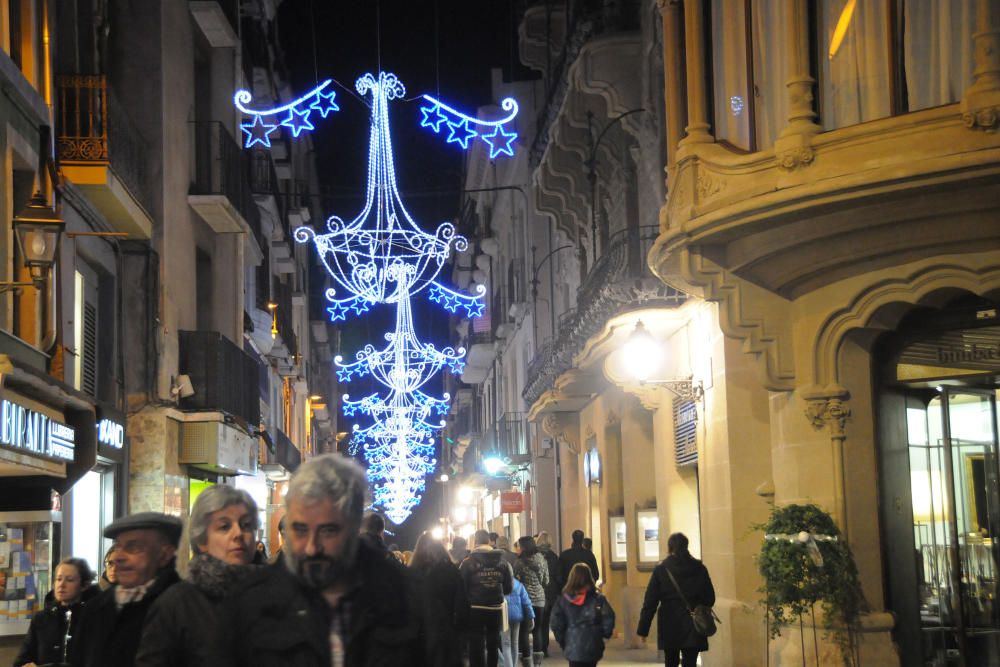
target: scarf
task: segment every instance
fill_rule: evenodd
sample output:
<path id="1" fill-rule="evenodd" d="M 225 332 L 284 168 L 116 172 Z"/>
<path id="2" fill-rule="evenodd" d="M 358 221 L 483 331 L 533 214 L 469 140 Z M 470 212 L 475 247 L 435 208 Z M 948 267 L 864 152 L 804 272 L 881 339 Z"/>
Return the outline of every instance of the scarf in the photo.
<path id="1" fill-rule="evenodd" d="M 114 586 L 114 594 L 116 605 L 119 610 L 127 604 L 141 601 L 156 582 L 155 577 L 144 584 L 130 588 L 126 588 L 119 586 Z"/>
<path id="2" fill-rule="evenodd" d="M 258 568 L 252 565 L 231 565 L 204 553 L 199 553 L 190 561 L 188 579 L 208 597 L 214 599 L 221 599 L 227 595 L 242 581 Z"/>
<path id="3" fill-rule="evenodd" d="M 564 597 L 572 604 L 576 606 L 582 606 L 586 600 L 587 596 L 589 592 L 589 589 L 585 589 L 574 597 L 564 592 Z"/>

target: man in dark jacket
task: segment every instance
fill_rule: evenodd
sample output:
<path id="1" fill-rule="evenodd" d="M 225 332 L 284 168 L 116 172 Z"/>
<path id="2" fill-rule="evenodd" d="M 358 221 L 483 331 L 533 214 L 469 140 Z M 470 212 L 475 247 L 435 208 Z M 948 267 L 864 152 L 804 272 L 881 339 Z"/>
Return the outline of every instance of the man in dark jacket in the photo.
<path id="1" fill-rule="evenodd" d="M 562 572 L 567 573 L 571 571 L 573 566 L 579 562 L 586 563 L 590 568 L 595 582 L 599 581 L 600 577 L 596 559 L 592 551 L 588 550 L 583 546 L 584 540 L 584 533 L 580 530 L 574 530 L 571 536 L 572 540 L 572 544 L 570 548 L 563 551 L 559 557 Z"/>
<path id="2" fill-rule="evenodd" d="M 411 582 L 402 568 L 393 566 L 360 539 L 359 530 L 365 503 L 366 472 L 349 459 L 337 454 L 327 454 L 304 462 L 292 478 L 286 498 L 286 537 L 283 559 L 253 576 L 242 589 L 229 596 L 222 615 L 228 619 L 223 640 L 224 652 L 231 667 L 328 667 L 333 664 L 348 667 L 373 667 L 385 665 L 425 665 L 420 623 Z"/>
<path id="3" fill-rule="evenodd" d="M 147 611 L 158 596 L 179 579 L 174 567 L 175 554 L 182 529 L 182 521 L 176 517 L 153 512 L 144 512 L 120 518 L 105 528 L 103 536 L 114 540 L 115 549 L 113 553 L 117 582 L 86 605 L 76 641 L 73 646 L 71 662 L 74 667 L 129 667 L 133 665 Z"/>
<path id="4" fill-rule="evenodd" d="M 385 528 L 385 521 L 382 516 L 374 512 L 369 512 L 364 515 L 361 525 L 360 534 L 362 542 L 381 558 L 389 561 L 392 566 L 404 567 L 403 565 L 396 557 L 386 544 L 384 536 Z"/>
<path id="5" fill-rule="evenodd" d="M 511 567 L 502 561 L 502 551 L 490 547 L 490 535 L 485 529 L 475 532 L 474 541 L 475 547 L 461 564 L 460 569 L 470 607 L 469 626 L 468 630 L 470 667 L 496 667 L 498 663 L 502 622 L 502 606 L 504 597 L 513 591 L 513 573 Z"/>

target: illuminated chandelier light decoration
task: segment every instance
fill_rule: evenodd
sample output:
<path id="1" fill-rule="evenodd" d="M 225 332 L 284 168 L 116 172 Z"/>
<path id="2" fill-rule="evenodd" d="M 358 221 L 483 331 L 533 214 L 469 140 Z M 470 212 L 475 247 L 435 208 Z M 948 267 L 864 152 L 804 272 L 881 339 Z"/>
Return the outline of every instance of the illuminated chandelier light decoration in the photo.
<path id="1" fill-rule="evenodd" d="M 443 368 L 460 375 L 465 365 L 465 348 L 438 348 L 419 339 L 414 328 L 411 299 L 424 291 L 428 300 L 455 314 L 461 309 L 469 318 L 483 314 L 485 287 L 478 284 L 475 295 L 459 292 L 436 281 L 452 250 L 464 251 L 469 245 L 450 222 L 439 225 L 433 234 L 423 231 L 406 209 L 398 192 L 388 117 L 388 102 L 404 96 L 405 88 L 395 75 L 383 72 L 377 78 L 367 73 L 356 82 L 358 93 L 373 97 L 366 199 L 360 213 L 349 223 L 334 215 L 327 220 L 326 233 L 318 233 L 307 227 L 299 227 L 294 234 L 300 244 L 311 241 L 336 286 L 326 291 L 331 321 L 345 321 L 348 316 L 361 315 L 380 303 L 395 306 L 395 328 L 384 336 L 386 343 L 381 349 L 370 343 L 355 354 L 352 362 L 336 357 L 338 379 L 343 382 L 371 376 L 383 389 L 358 399 L 343 396 L 343 409 L 345 416 L 365 416 L 371 421 L 365 428 L 355 423 L 353 443 L 368 462 L 368 476 L 373 487 L 374 505 L 383 509 L 388 518 L 399 525 L 409 517 L 425 488 L 425 477 L 435 470 L 435 433 L 444 426 L 443 416 L 449 411 L 450 395 L 432 396 L 422 390 Z"/>
<path id="2" fill-rule="evenodd" d="M 331 112 L 339 111 L 339 106 L 335 103 L 336 91 L 325 92 L 333 81 L 328 78 L 306 94 L 287 104 L 267 110 L 254 110 L 244 106 L 252 101 L 252 94 L 246 90 L 238 90 L 234 97 L 234 104 L 242 113 L 251 117 L 249 121 L 241 123 L 240 127 L 246 138 L 244 148 L 250 148 L 257 144 L 266 148 L 271 148 L 271 136 L 281 126 L 288 127 L 295 139 L 303 132 L 315 129 L 310 117 L 314 111 L 326 119 Z"/>

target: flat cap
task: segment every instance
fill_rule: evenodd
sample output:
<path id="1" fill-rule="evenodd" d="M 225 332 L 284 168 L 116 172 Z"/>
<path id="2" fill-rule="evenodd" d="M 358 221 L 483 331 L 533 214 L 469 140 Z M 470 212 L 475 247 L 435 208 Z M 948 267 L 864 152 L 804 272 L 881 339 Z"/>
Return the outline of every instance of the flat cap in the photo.
<path id="1" fill-rule="evenodd" d="M 160 531 L 172 544 L 177 545 L 182 534 L 183 522 L 177 517 L 156 512 L 141 512 L 116 519 L 104 529 L 103 534 L 105 538 L 113 539 L 123 532 L 134 530 L 150 529 Z"/>

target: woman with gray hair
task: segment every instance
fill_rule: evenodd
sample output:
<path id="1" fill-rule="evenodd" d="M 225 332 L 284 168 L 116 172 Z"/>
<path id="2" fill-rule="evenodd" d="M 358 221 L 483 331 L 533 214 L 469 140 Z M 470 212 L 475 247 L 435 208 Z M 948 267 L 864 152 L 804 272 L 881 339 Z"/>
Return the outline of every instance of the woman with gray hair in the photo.
<path id="1" fill-rule="evenodd" d="M 188 579 L 169 588 L 155 601 L 146 618 L 141 642 L 135 660 L 135 667 L 163 667 L 175 665 L 194 667 L 220 664 L 221 610 L 223 600 L 254 568 L 249 565 L 254 555 L 254 541 L 258 520 L 256 504 L 247 492 L 230 486 L 216 485 L 202 491 L 192 509 L 188 527 L 190 545 L 194 555 L 189 565 Z"/>

